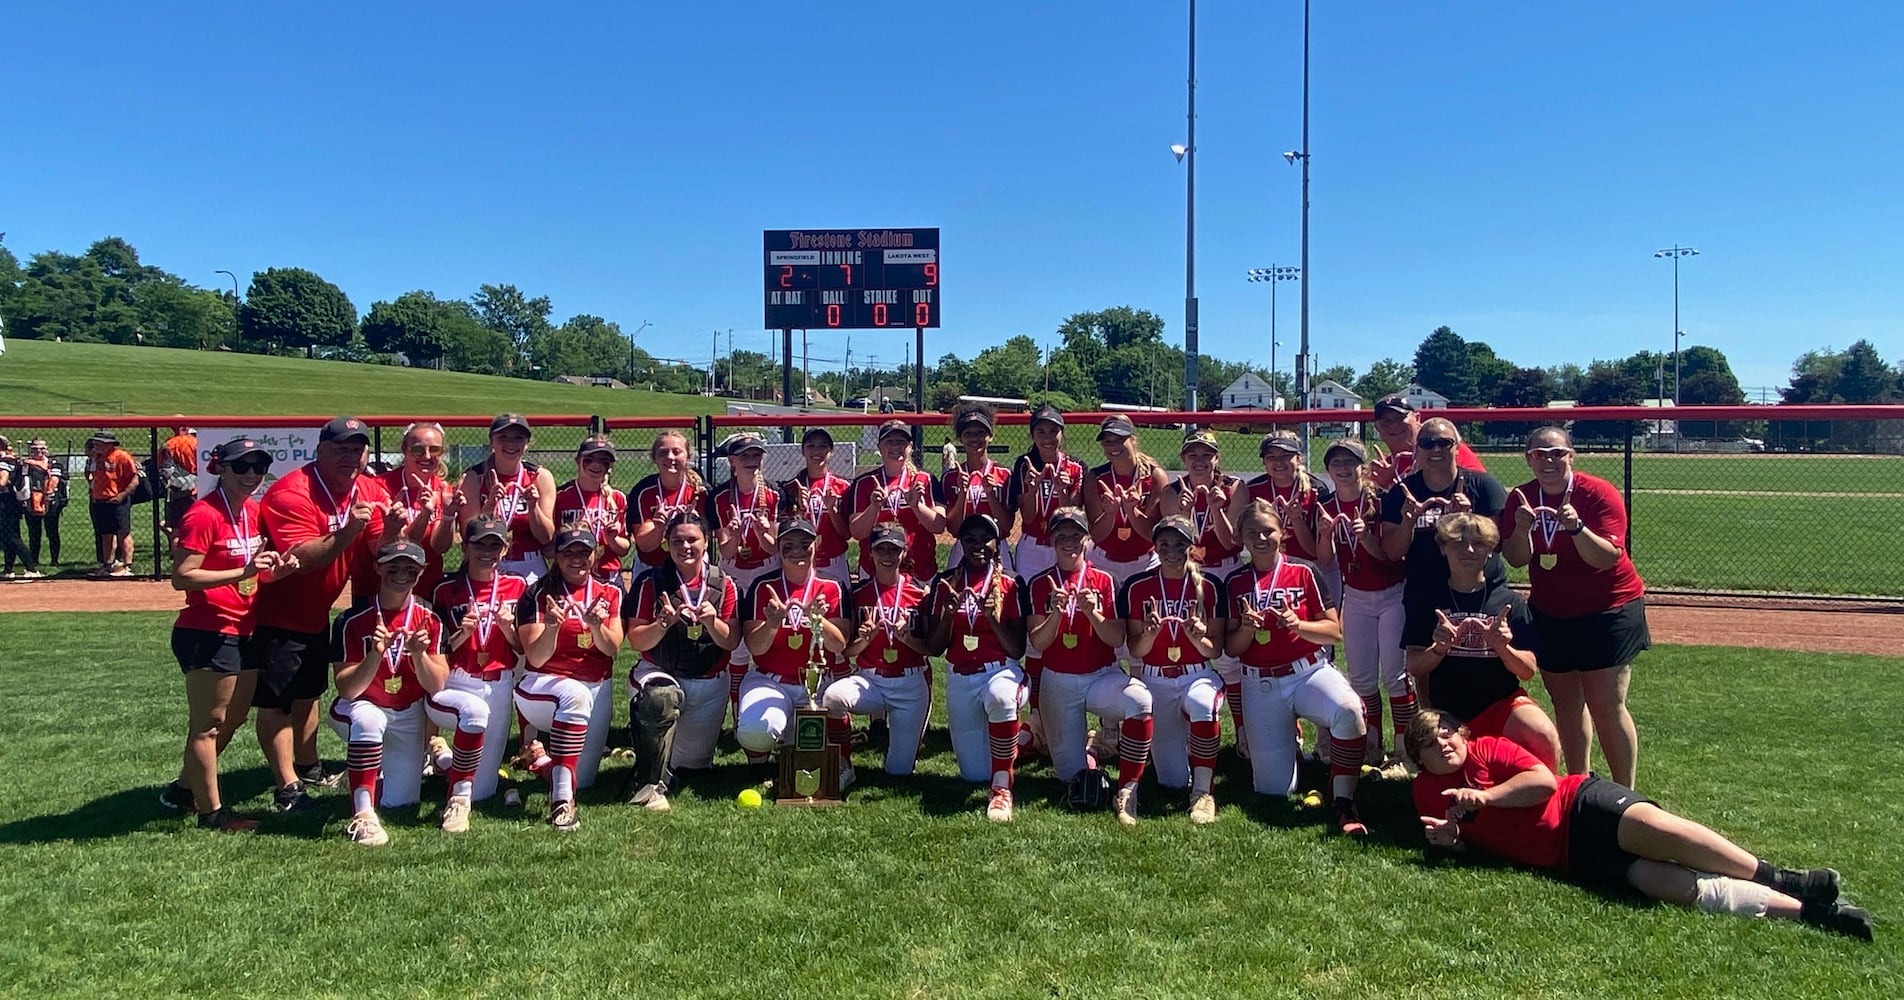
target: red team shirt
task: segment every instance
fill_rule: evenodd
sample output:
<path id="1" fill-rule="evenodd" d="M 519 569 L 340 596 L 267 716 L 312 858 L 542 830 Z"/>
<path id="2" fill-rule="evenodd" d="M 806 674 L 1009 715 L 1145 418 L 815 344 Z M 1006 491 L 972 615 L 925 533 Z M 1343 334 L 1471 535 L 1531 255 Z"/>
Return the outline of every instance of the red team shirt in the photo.
<path id="1" fill-rule="evenodd" d="M 1337 519 L 1335 533 L 1335 558 L 1345 586 L 1363 592 L 1379 592 L 1405 581 L 1404 561 L 1386 559 L 1372 553 L 1354 540 L 1352 522 L 1359 513 L 1367 531 L 1379 542 L 1381 530 L 1381 503 L 1378 495 L 1365 495 L 1359 505 L 1352 499 L 1338 494 L 1320 506 Z"/>
<path id="2" fill-rule="evenodd" d="M 920 483 L 926 485 L 930 502 L 943 502 L 937 481 L 922 470 L 912 469 L 909 474 L 888 478 L 883 469 L 876 469 L 857 478 L 851 489 L 851 511 L 856 513 L 872 506 L 875 490 L 884 487 L 896 494 L 889 497 L 885 511 L 878 516 L 875 524 L 898 524 L 905 534 L 907 550 L 912 560 L 910 573 L 921 579 L 931 578 L 937 571 L 937 537 L 924 529 L 909 500 L 902 494 Z M 861 545 L 858 563 L 863 574 L 870 576 L 875 572 L 870 546 Z"/>
<path id="3" fill-rule="evenodd" d="M 415 592 L 429 594 L 443 578 L 445 556 L 428 543 L 427 534 L 433 527 L 437 514 L 424 515 L 421 506 L 421 496 L 404 467 L 398 466 L 378 477 L 389 497 L 408 512 L 413 525 L 415 519 L 424 519 L 425 538 L 418 543 L 425 549 L 426 565 L 415 587 Z M 366 580 L 353 574 L 353 594 L 373 595 L 380 587 L 380 582 L 374 575 L 374 558 L 366 561 L 373 569 Z M 432 492 L 437 501 L 438 511 L 449 486 L 440 476 L 434 476 L 422 487 Z"/>
<path id="4" fill-rule="evenodd" d="M 999 572 L 994 582 L 989 572 L 979 580 L 969 579 L 965 567 L 947 570 L 934 580 L 933 596 L 936 601 L 939 581 L 948 582 L 959 595 L 953 608 L 949 609 L 952 619 L 951 638 L 945 658 L 954 667 L 972 668 L 1006 660 L 1010 657 L 997 637 L 983 609 L 990 599 L 990 588 L 995 585 L 1004 593 L 1000 611 L 1004 622 L 1020 621 L 1025 615 L 1019 580 L 1011 573 Z M 933 614 L 945 613 L 934 607 Z"/>
<path id="5" fill-rule="evenodd" d="M 1206 566 L 1218 565 L 1236 556 L 1241 552 L 1241 544 L 1221 545 L 1216 532 L 1217 514 L 1223 505 L 1216 504 L 1209 493 L 1199 496 L 1196 488 L 1184 478 L 1179 478 L 1173 485 L 1177 489 L 1185 514 L 1191 517 L 1198 532 L 1197 544 L 1202 550 L 1201 563 Z M 1231 497 L 1244 486 L 1240 479 L 1225 475 L 1218 480 Z"/>
<path id="6" fill-rule="evenodd" d="M 965 514 L 988 514 L 1000 523 L 1001 529 L 1008 525 L 1010 506 L 1007 499 L 1010 494 L 1011 469 L 988 459 L 985 466 L 978 470 L 968 472 L 963 464 L 942 474 L 939 483 L 940 494 L 943 498 L 949 514 L 953 509 L 956 497 L 962 493 L 965 498 Z M 963 485 L 955 489 L 955 478 Z"/>
<path id="7" fill-rule="evenodd" d="M 1100 638 L 1081 609 L 1068 615 L 1062 607 L 1055 613 L 1062 622 L 1056 640 L 1038 656 L 1044 670 L 1072 674 L 1089 674 L 1112 664 L 1115 659 L 1115 651 Z M 1081 579 L 1076 571 L 1064 574 L 1056 566 L 1034 576 L 1028 587 L 1028 612 L 1045 615 L 1053 595 L 1062 590 L 1078 587 Z M 1116 607 L 1113 579 L 1107 571 L 1085 564 L 1081 585 L 1098 593 L 1102 609 L 1106 615 L 1115 615 Z"/>
<path id="8" fill-rule="evenodd" d="M 1297 481 L 1287 488 L 1276 487 L 1266 473 L 1250 480 L 1246 486 L 1251 499 L 1262 499 L 1274 505 L 1281 501 L 1283 505 L 1293 505 L 1313 533 L 1317 522 L 1316 511 L 1318 505 L 1324 498 L 1333 498 L 1333 489 L 1326 484 L 1314 483 L 1315 489 L 1304 490 L 1303 474 L 1298 473 Z M 1300 543 L 1294 532 L 1286 527 L 1283 536 L 1283 549 L 1289 557 L 1315 562 L 1317 556 Z"/>
<path id="9" fill-rule="evenodd" d="M 554 509 L 554 521 L 558 531 L 570 527 L 583 527 L 593 531 L 599 548 L 605 535 L 613 528 L 626 523 L 627 496 L 611 487 L 586 494 L 574 480 L 558 488 Z M 621 557 L 604 552 L 597 568 L 599 574 L 611 578 L 622 570 Z"/>
<path id="10" fill-rule="evenodd" d="M 1571 812 L 1580 785 L 1590 776 L 1577 774 L 1559 777 L 1557 790 L 1543 804 L 1523 807 L 1484 806 L 1469 818 L 1458 821 L 1462 839 L 1485 851 L 1534 868 L 1561 869 L 1567 865 Z M 1516 775 L 1542 765 L 1530 752 L 1503 737 L 1479 737 L 1468 740 L 1468 755 L 1462 767 L 1454 773 L 1440 776 L 1424 769 L 1412 782 L 1412 796 L 1419 816 L 1445 818 L 1450 802 L 1441 792 L 1458 787 L 1485 789 L 1499 785 Z"/>
<path id="11" fill-rule="evenodd" d="M 1124 620 L 1143 620 L 1148 602 L 1160 602 L 1162 616 L 1188 617 L 1193 606 L 1208 626 L 1223 617 L 1225 604 L 1223 583 L 1207 572 L 1200 572 L 1201 592 L 1199 596 L 1196 580 L 1187 574 L 1183 579 L 1172 581 L 1164 577 L 1161 569 L 1152 568 L 1129 578 L 1118 595 L 1117 615 Z M 1207 661 L 1194 647 L 1181 624 L 1166 622 L 1150 650 L 1142 659 L 1145 664 L 1156 667 L 1201 667 Z M 1178 652 L 1175 657 L 1170 655 L 1173 648 Z"/>
<path id="12" fill-rule="evenodd" d="M 1109 535 L 1101 540 L 1095 540 L 1095 545 L 1106 557 L 1119 562 L 1127 562 L 1139 559 L 1153 551 L 1153 543 L 1124 518 L 1119 509 L 1115 514 L 1116 522 Z M 1113 487 L 1127 488 L 1134 484 L 1140 488 L 1147 502 L 1153 490 L 1153 482 L 1135 469 L 1128 480 L 1117 475 L 1110 464 L 1106 463 L 1091 469 L 1091 475 L 1100 493 Z M 1104 505 L 1108 508 L 1113 506 L 1105 493 Z"/>
<path id="13" fill-rule="evenodd" d="M 1534 555 L 1529 567 L 1530 603 L 1542 613 L 1557 618 L 1577 618 L 1618 608 L 1644 595 L 1644 585 L 1626 551 L 1628 519 L 1619 491 L 1607 480 L 1575 471 L 1570 489 L 1561 495 L 1544 495 L 1536 479 L 1510 492 L 1499 522 L 1503 535 L 1513 529 L 1522 495 L 1535 506 L 1556 509 L 1570 499 L 1584 526 L 1621 549 L 1616 564 L 1605 571 L 1594 569 L 1581 557 L 1571 538 L 1561 526 L 1557 513 L 1537 512 L 1531 531 Z M 1542 567 L 1546 556 L 1553 555 L 1553 569 Z"/>
<path id="14" fill-rule="evenodd" d="M 441 652 L 443 631 L 440 620 L 427 602 L 412 600 L 400 607 L 383 608 L 374 600 L 341 616 L 334 634 L 331 657 L 335 664 L 359 662 L 370 648 L 379 621 L 394 634 L 390 646 L 381 658 L 376 673 L 359 698 L 391 711 L 402 711 L 425 697 L 426 693 L 416 674 L 408 633 L 420 628 L 428 631 L 429 639 L 423 653 Z"/>
<path id="15" fill-rule="evenodd" d="M 475 583 L 462 571 L 443 579 L 432 592 L 431 605 L 437 609 L 446 636 L 458 629 L 463 618 L 473 610 L 480 616 L 478 627 L 457 649 L 445 649 L 449 667 L 486 681 L 500 680 L 516 664 L 518 653 L 508 642 L 495 620 L 498 610 L 505 606 L 515 607 L 528 586 L 522 577 L 498 572 L 488 583 Z M 479 662 L 485 652 L 488 662 Z"/>
<path id="16" fill-rule="evenodd" d="M 259 502 L 247 496 L 234 515 L 222 490 L 214 490 L 187 509 L 173 544 L 183 550 L 203 554 L 201 568 L 208 570 L 243 569 L 262 545 Z M 253 597 L 240 592 L 237 582 L 213 588 L 187 591 L 184 605 L 174 627 L 235 635 L 250 635 L 254 629 Z"/>
<path id="17" fill-rule="evenodd" d="M 1035 498 L 1030 512 L 1022 515 L 1020 525 L 1022 535 L 1044 545 L 1049 545 L 1049 531 L 1046 523 L 1050 513 L 1062 505 L 1058 483 L 1037 481 L 1038 494 Z M 1010 504 L 1017 505 L 1024 490 L 1035 481 L 1033 477 L 1039 469 L 1031 455 L 1023 455 L 1014 466 L 1008 486 Z M 1085 470 L 1081 463 L 1061 453 L 1059 461 L 1060 473 L 1075 484 L 1083 482 Z"/>
<path id="18" fill-rule="evenodd" d="M 714 494 L 712 515 L 718 524 L 726 525 L 738 514 L 743 525 L 736 551 L 723 554 L 734 569 L 744 570 L 758 568 L 778 559 L 778 552 L 767 549 L 762 540 L 761 525 L 772 525 L 781 504 L 779 491 L 768 484 L 764 476 L 759 476 L 754 489 L 742 494 L 733 479 Z"/>
<path id="19" fill-rule="evenodd" d="M 353 568 L 358 562 L 369 564 L 372 583 L 366 590 L 360 582 L 358 593 L 375 595 L 374 551 L 382 532 L 382 516 L 374 512 L 356 542 L 324 567 L 261 584 L 254 600 L 258 625 L 311 635 L 326 633 L 331 607 L 353 576 Z M 282 475 L 267 489 L 259 507 L 264 536 L 276 551 L 287 552 L 299 544 L 337 532 L 347 519 L 352 497 L 378 503 L 389 499 L 380 480 L 359 475 L 342 494 L 328 495 L 312 463 Z"/>
<path id="20" fill-rule="evenodd" d="M 1247 609 L 1294 608 L 1299 619 L 1306 621 L 1322 621 L 1327 607 L 1314 573 L 1309 566 L 1281 558 L 1271 570 L 1261 573 L 1248 564 L 1231 573 L 1226 582 L 1228 619 L 1232 622 L 1242 619 Z M 1313 656 L 1324 648 L 1299 636 L 1295 631 L 1272 625 L 1269 629 L 1270 637 L 1267 642 L 1253 642 L 1238 659 L 1247 667 L 1278 667 Z"/>
<path id="21" fill-rule="evenodd" d="M 824 495 L 830 494 L 841 498 L 834 509 L 843 515 L 850 507 L 849 493 L 852 485 L 850 480 L 827 472 L 817 487 L 812 486 L 810 476 L 804 471 L 781 485 L 782 516 L 798 516 L 813 522 L 818 533 L 814 554 L 814 562 L 827 562 L 847 553 L 847 533 L 834 518 L 826 513 Z M 806 510 L 796 510 L 802 488 L 808 489 Z"/>
<path id="22" fill-rule="evenodd" d="M 485 512 L 492 511 L 509 526 L 509 547 L 504 558 L 511 560 L 525 559 L 540 554 L 542 543 L 535 538 L 531 525 L 531 512 L 534 507 L 523 494 L 535 484 L 539 476 L 539 466 L 534 463 L 523 461 L 514 476 L 500 477 L 499 482 L 500 495 L 485 504 L 479 495 L 479 505 Z M 480 489 L 493 460 L 486 460 L 470 467 L 469 472 L 474 474 Z"/>
<path id="23" fill-rule="evenodd" d="M 877 671 L 926 667 L 926 657 L 898 640 L 897 634 L 914 630 L 916 612 L 927 596 L 926 588 L 913 578 L 901 573 L 895 587 L 882 587 L 875 578 L 867 578 L 851 591 L 855 613 L 873 616 L 875 627 L 872 638 L 857 657 L 854 664 L 857 668 Z"/>
<path id="24" fill-rule="evenodd" d="M 812 574 L 805 584 L 790 586 L 780 572 L 773 572 L 756 581 L 750 590 L 745 603 L 744 614 L 748 622 L 762 621 L 771 598 L 789 604 L 787 617 L 775 633 L 772 643 L 765 652 L 753 656 L 754 666 L 783 683 L 800 683 L 809 660 L 813 636 L 802 609 L 798 605 L 817 600 L 823 604 L 826 618 L 850 618 L 846 602 L 847 594 L 837 581 Z M 825 659 L 830 665 L 835 658 L 828 653 Z"/>
<path id="25" fill-rule="evenodd" d="M 588 628 L 581 618 L 581 611 L 597 600 L 606 600 L 607 610 L 604 620 L 620 616 L 622 592 L 618 589 L 590 578 L 581 586 L 570 588 L 562 581 L 556 581 L 559 619 L 555 624 L 558 635 L 553 655 L 543 666 L 529 668 L 534 672 L 570 677 L 584 683 L 596 683 L 607 679 L 612 669 L 613 656 L 597 649 Z M 548 623 L 539 602 L 531 589 L 519 600 L 516 615 L 518 626 L 529 623 Z"/>
<path id="26" fill-rule="evenodd" d="M 681 510 L 706 511 L 706 490 L 684 475 L 681 483 L 673 490 L 663 488 L 658 473 L 642 479 L 635 487 L 628 509 L 627 531 L 631 539 L 640 522 L 658 519 L 656 515 L 666 513 L 660 519 L 664 525 L 668 517 Z M 669 558 L 666 543 L 651 552 L 635 551 L 641 563 L 650 567 L 660 565 Z"/>

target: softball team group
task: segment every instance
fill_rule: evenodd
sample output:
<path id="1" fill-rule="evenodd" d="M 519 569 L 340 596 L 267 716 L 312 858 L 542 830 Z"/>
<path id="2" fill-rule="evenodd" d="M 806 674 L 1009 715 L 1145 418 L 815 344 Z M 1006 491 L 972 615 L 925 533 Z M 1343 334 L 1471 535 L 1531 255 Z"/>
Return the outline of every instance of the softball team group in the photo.
<path id="1" fill-rule="evenodd" d="M 1542 427 L 1526 443 L 1532 479 L 1509 491 L 1487 473 L 1450 424 L 1388 396 L 1374 410 L 1386 454 L 1345 439 L 1327 446 L 1320 477 L 1306 468 L 1301 440 L 1283 431 L 1261 440 L 1262 473 L 1246 480 L 1222 470 L 1214 433 L 1185 432 L 1177 475 L 1143 452 L 1130 419 L 1113 415 L 1096 426 L 1099 465 L 1065 452 L 1065 415 L 1047 406 L 1031 414 L 1031 447 L 1008 467 L 991 458 L 995 416 L 985 405 L 961 405 L 950 424 L 961 455 L 937 478 L 913 464 L 913 428 L 895 419 L 877 428 L 877 465 L 851 480 L 834 474 L 831 433 L 812 427 L 800 441 L 804 470 L 778 484 L 763 475 L 766 442 L 745 432 L 720 444 L 731 477 L 716 487 L 701 480 L 685 435 L 664 431 L 648 449 L 656 471 L 625 493 L 609 485 L 617 449 L 603 436 L 582 440 L 568 482 L 528 460 L 531 426 L 512 413 L 491 422 L 489 457 L 446 481 L 444 429 L 424 422 L 404 430 L 401 465 L 379 474 L 369 468 L 370 429 L 349 416 L 325 424 L 312 463 L 284 471 L 255 499 L 272 459 L 257 442 L 235 438 L 210 451 L 219 486 L 190 508 L 175 538 L 173 585 L 187 595 L 172 636 L 190 708 L 183 767 L 160 800 L 219 830 L 255 828 L 220 800 L 216 758 L 253 709 L 280 811 L 311 808 L 310 787 L 338 782 L 318 761 L 317 725 L 327 721 L 346 742 L 350 841 L 387 843 L 378 810 L 416 804 L 428 773 L 446 778 L 443 830 L 466 831 L 472 803 L 494 795 L 505 764 L 542 776 L 555 830 L 577 829 L 576 792 L 597 780 L 613 712 L 613 662 L 624 643 L 638 654 L 627 680 L 633 747 L 627 801 L 662 813 L 681 773 L 709 768 L 727 721 L 750 762 L 763 764 L 790 736 L 809 664 L 821 664 L 828 739 L 839 748 L 842 790 L 853 785 L 854 715 L 875 719 L 888 775 L 913 773 L 939 669 L 959 774 L 989 788 L 988 819 L 1010 822 L 1018 757 L 1043 752 L 1077 803 L 1107 797 L 1119 824 L 1137 826 L 1141 777 L 1186 800 L 1193 824 L 1218 820 L 1213 781 L 1225 707 L 1257 793 L 1282 797 L 1298 790 L 1302 720 L 1313 726 L 1335 829 L 1363 837 L 1355 790 L 1365 774 L 1408 776 L 1429 843 L 1480 850 L 1706 909 L 1797 918 L 1869 937 L 1870 917 L 1838 900 L 1837 872 L 1780 870 L 1634 792 L 1637 739 L 1624 697 L 1632 660 L 1648 645 L 1642 584 L 1625 552 L 1626 511 L 1613 485 L 1575 469 L 1566 431 Z M 1550 719 L 1522 686 L 1539 674 L 1557 713 Z M 1529 568 L 1526 598 L 1506 586 L 1506 564 Z M 1586 772 L 1597 733 L 1611 776 Z M 946 568 L 936 564 L 940 535 L 953 538 Z M 460 569 L 443 573 L 450 547 L 461 546 Z M 349 586 L 351 610 L 330 612 Z"/>

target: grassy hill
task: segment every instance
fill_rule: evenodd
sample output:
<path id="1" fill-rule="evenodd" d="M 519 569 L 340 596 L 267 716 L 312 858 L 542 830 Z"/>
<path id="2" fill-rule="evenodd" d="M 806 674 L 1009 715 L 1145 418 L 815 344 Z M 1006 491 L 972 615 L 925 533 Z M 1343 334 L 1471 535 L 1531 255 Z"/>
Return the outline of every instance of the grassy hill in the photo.
<path id="1" fill-rule="evenodd" d="M 691 415 L 725 411 L 724 400 L 696 396 L 605 389 L 491 376 L 324 361 L 174 349 L 9 339 L 0 364 L 0 415 L 64 416 L 70 414 L 211 414 L 272 415 L 346 412 L 454 415 L 502 412 L 598 414 L 604 416 Z"/>

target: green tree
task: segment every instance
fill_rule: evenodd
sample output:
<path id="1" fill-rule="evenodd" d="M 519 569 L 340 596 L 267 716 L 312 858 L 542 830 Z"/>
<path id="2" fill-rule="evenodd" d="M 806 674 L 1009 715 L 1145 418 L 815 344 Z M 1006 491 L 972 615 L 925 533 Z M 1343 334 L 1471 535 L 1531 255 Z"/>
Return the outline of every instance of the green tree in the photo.
<path id="1" fill-rule="evenodd" d="M 1053 351 L 1048 371 L 1043 373 L 1047 378 L 1039 383 L 1042 392 L 1044 383 L 1048 381 L 1050 392 L 1064 397 L 1087 408 L 1096 408 L 1101 401 L 1094 381 L 1089 373 L 1068 350 Z"/>
<path id="2" fill-rule="evenodd" d="M 11 307 L 15 322 L 8 332 L 25 339 L 60 339 L 83 342 L 135 343 L 140 319 L 131 301 L 130 291 L 125 280 L 107 275 L 94 259 L 51 251 L 34 255 L 27 264 Z"/>
<path id="3" fill-rule="evenodd" d="M 553 309 L 547 296 L 528 298 L 514 285 L 493 285 L 485 284 L 470 298 L 477 316 L 483 326 L 506 337 L 514 347 L 516 357 L 526 359 L 532 355 L 531 343 L 554 329 L 548 319 Z M 520 374 L 530 376 L 526 363 L 512 367 Z"/>
<path id="4" fill-rule="evenodd" d="M 1353 367 L 1348 365 L 1335 365 L 1316 373 L 1314 380 L 1318 383 L 1324 380 L 1332 380 L 1344 387 L 1352 390 L 1357 380 Z"/>
<path id="5" fill-rule="evenodd" d="M 450 347 L 444 326 L 445 313 L 441 304 L 431 292 L 418 290 L 403 294 L 392 302 L 374 302 L 362 325 L 362 337 L 371 351 L 403 354 L 413 366 L 439 365 Z"/>
<path id="6" fill-rule="evenodd" d="M 271 268 L 254 275 L 238 317 L 242 338 L 253 344 L 276 343 L 288 348 L 301 348 L 311 357 L 316 347 L 345 348 L 357 331 L 357 312 L 341 288 L 303 268 Z"/>
<path id="7" fill-rule="evenodd" d="M 930 368 L 930 377 L 938 381 L 964 385 L 971 382 L 971 366 L 953 353 L 946 353 Z"/>
<path id="8" fill-rule="evenodd" d="M 1589 370 L 1578 397 L 1580 406 L 1636 406 L 1648 394 L 1644 384 L 1625 367 L 1617 363 L 1595 362 Z M 1615 443 L 1628 437 L 1645 434 L 1648 426 L 1646 421 L 1595 421 L 1583 420 L 1576 422 L 1573 431 L 1576 441 Z"/>
<path id="9" fill-rule="evenodd" d="M 1490 405 L 1498 407 L 1532 408 L 1545 406 L 1554 399 L 1551 382 L 1543 369 L 1530 367 L 1512 369 L 1496 386 Z M 1530 421 L 1489 420 L 1482 426 L 1489 444 L 1513 443 L 1538 427 L 1559 421 L 1542 419 Z"/>
<path id="10" fill-rule="evenodd" d="M 1469 369 L 1474 379 L 1473 397 L 1468 405 L 1486 405 L 1498 395 L 1501 385 L 1517 370 L 1511 363 L 1498 357 L 1489 345 L 1482 342 L 1469 342 L 1467 346 L 1469 359 Z"/>
<path id="11" fill-rule="evenodd" d="M 530 342 L 532 364 L 539 367 L 542 379 L 560 376 L 615 377 L 626 373 L 629 343 L 617 324 L 597 316 L 583 314 L 571 318 L 560 327 L 537 335 Z"/>
<path id="12" fill-rule="evenodd" d="M 1570 362 L 1544 369 L 1550 384 L 1553 400 L 1575 400 L 1586 378 L 1586 372 L 1577 364 Z"/>
<path id="13" fill-rule="evenodd" d="M 1041 387 L 1041 350 L 1029 336 L 1017 335 L 1007 340 L 1004 344 L 981 351 L 972 361 L 967 386 L 972 393 L 978 395 L 1027 399 L 1034 389 Z"/>
<path id="14" fill-rule="evenodd" d="M 464 300 L 438 300 L 436 304 L 438 331 L 444 347 L 442 365 L 451 370 L 494 375 L 506 374 L 516 367 L 514 345 L 505 335 L 489 329 L 480 322 L 472 305 Z"/>
<path id="15" fill-rule="evenodd" d="M 1387 395 L 1398 392 L 1415 379 L 1415 367 L 1392 358 L 1384 358 L 1372 364 L 1367 372 L 1350 387 L 1370 403 Z"/>
<path id="16" fill-rule="evenodd" d="M 958 383 L 941 381 L 930 386 L 928 390 L 929 405 L 932 410 L 950 413 L 957 405 L 960 397 L 966 394 L 964 387 Z"/>
<path id="17" fill-rule="evenodd" d="M 1470 406 L 1476 403 L 1476 383 L 1467 343 L 1447 326 L 1435 329 L 1418 347 L 1413 360 L 1413 368 L 1419 384 L 1444 395 L 1456 406 Z"/>
<path id="18" fill-rule="evenodd" d="M 215 347 L 229 339 L 233 331 L 234 309 L 229 295 L 188 285 L 175 277 L 161 272 L 160 276 L 134 286 L 132 296 L 140 327 L 146 334 L 148 341 L 161 346 L 203 350 Z"/>

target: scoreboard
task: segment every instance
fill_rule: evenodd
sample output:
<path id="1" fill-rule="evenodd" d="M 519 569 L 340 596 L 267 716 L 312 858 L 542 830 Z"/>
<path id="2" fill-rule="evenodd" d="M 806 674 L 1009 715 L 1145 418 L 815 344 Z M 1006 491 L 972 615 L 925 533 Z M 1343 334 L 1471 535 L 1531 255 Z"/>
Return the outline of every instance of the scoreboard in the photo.
<path id="1" fill-rule="evenodd" d="M 940 327 L 940 289 L 939 232 L 938 228 L 858 230 L 767 230 L 763 237 L 765 329 L 923 329 Z"/>

